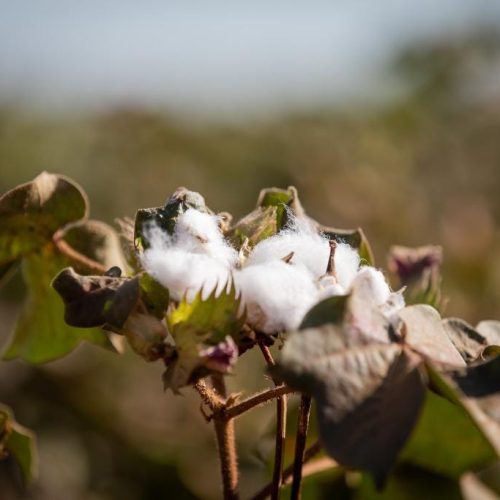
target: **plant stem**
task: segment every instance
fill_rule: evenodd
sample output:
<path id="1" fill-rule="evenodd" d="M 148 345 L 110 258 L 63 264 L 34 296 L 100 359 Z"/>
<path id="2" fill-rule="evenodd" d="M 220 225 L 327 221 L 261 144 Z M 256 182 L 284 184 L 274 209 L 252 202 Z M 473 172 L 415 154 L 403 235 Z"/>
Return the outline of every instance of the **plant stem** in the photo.
<path id="1" fill-rule="evenodd" d="M 277 427 L 276 434 L 275 459 L 273 473 L 273 487 L 271 495 L 272 500 L 278 500 L 280 495 L 280 487 L 282 483 L 282 474 L 284 457 L 286 434 L 286 424 L 287 402 L 286 394 L 278 398 L 276 403 L 277 413 Z"/>
<path id="2" fill-rule="evenodd" d="M 321 445 L 318 441 L 305 450 L 303 464 L 305 464 L 313 458 L 321 449 Z M 266 484 L 263 488 L 252 497 L 251 496 L 251 500 L 264 500 L 271 494 L 273 483 L 271 482 Z M 293 476 L 294 464 L 293 463 L 283 471 L 282 481 L 285 485 L 292 476 Z"/>
<path id="3" fill-rule="evenodd" d="M 276 404 L 277 416 L 277 424 L 274 463 L 271 496 L 272 500 L 278 500 L 280 493 L 280 487 L 282 483 L 282 473 L 285 447 L 286 431 L 286 422 L 287 404 L 286 395 L 278 397 Z M 266 362 L 270 367 L 275 365 L 274 359 L 268 347 L 261 342 L 259 342 L 259 346 Z M 279 387 L 285 387 L 281 385 L 277 385 L 276 381 L 273 382 Z"/>
<path id="4" fill-rule="evenodd" d="M 223 410 L 226 418 L 235 418 L 253 408 L 258 406 L 287 394 L 293 393 L 294 391 L 285 385 L 281 385 L 255 394 L 240 402 Z"/>
<path id="5" fill-rule="evenodd" d="M 201 379 L 193 385 L 195 389 L 198 392 L 202 400 L 210 409 L 213 413 L 218 412 L 222 410 L 224 406 L 224 401 L 212 388 L 207 386 L 204 380 Z"/>
<path id="6" fill-rule="evenodd" d="M 220 464 L 223 488 L 223 496 L 224 500 L 235 500 L 239 499 L 238 470 L 235 437 L 234 420 L 230 418 L 225 418 L 224 412 L 217 411 L 213 413 L 214 427 L 216 435 Z M 224 400 L 228 397 L 224 379 L 222 375 L 213 375 L 212 380 L 213 386 Z"/>
<path id="7" fill-rule="evenodd" d="M 235 443 L 234 420 L 227 420 L 214 415 L 214 425 L 217 441 L 220 463 L 220 467 L 223 486 L 223 496 L 224 500 L 235 500 L 239 498 L 238 483 L 238 470 Z"/>
<path id="8" fill-rule="evenodd" d="M 302 472 L 308 427 L 311 408 L 311 397 L 307 395 L 302 395 L 299 408 L 298 424 L 296 437 L 294 463 L 293 464 L 293 477 L 291 493 L 291 500 L 298 500 L 300 497 L 300 493 L 302 476 Z"/>

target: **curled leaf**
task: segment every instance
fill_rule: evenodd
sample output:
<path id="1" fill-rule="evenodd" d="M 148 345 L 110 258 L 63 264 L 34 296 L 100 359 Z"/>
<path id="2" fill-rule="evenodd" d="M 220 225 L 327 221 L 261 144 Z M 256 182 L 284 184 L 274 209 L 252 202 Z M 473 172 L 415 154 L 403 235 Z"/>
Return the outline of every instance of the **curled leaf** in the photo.
<path id="1" fill-rule="evenodd" d="M 488 339 L 470 325 L 464 321 L 458 318 L 449 318 L 444 320 L 443 321 L 443 326 L 451 341 L 467 363 L 473 362 L 481 356 L 481 354 L 489 344 Z"/>
<path id="2" fill-rule="evenodd" d="M 457 367 L 465 366 L 464 360 L 455 346 L 448 336 L 439 314 L 435 309 L 428 305 L 420 305 L 409 306 L 401 310 L 398 314 L 404 325 L 402 329 L 402 334 L 404 342 L 417 352 L 429 359 L 446 366 Z"/>
<path id="3" fill-rule="evenodd" d="M 309 393 L 315 398 L 321 439 L 328 453 L 341 464 L 371 472 L 379 485 L 381 485 L 398 456 L 417 420 L 424 399 L 425 389 L 421 373 L 419 357 L 396 344 L 380 343 L 367 339 L 353 337 L 342 325 L 327 324 L 317 328 L 311 328 L 292 333 L 284 346 L 275 374 L 293 388 Z"/>
<path id="4" fill-rule="evenodd" d="M 0 265 L 14 261 L 40 248 L 50 240 L 56 231 L 68 224 L 79 220 L 87 216 L 88 208 L 87 198 L 81 187 L 73 181 L 63 176 L 43 172 L 32 181 L 18 186 L 0 197 Z"/>

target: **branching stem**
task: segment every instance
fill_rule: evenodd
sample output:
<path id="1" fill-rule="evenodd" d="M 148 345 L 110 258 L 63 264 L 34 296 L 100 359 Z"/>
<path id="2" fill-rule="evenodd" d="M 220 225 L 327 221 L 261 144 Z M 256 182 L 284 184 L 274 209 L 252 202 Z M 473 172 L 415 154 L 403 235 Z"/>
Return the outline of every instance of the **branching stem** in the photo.
<path id="1" fill-rule="evenodd" d="M 272 400 L 294 392 L 293 390 L 286 386 L 281 385 L 255 394 L 242 401 L 239 403 L 229 407 L 224 410 L 224 414 L 226 418 L 235 418 L 251 409 L 266 403 Z"/>

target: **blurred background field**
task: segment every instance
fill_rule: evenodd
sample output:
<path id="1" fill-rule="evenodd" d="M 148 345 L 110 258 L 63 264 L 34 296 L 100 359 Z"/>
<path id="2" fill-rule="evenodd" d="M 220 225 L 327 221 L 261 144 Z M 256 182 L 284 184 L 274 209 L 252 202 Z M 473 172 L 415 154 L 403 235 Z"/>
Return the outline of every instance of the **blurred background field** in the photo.
<path id="1" fill-rule="evenodd" d="M 310 2 L 299 7 L 277 4 L 190 6 L 174 3 L 145 2 L 143 6 L 112 2 L 103 7 L 92 1 L 71 10 L 54 2 L 20 2 L 14 6 L 0 1 L 4 15 L 0 22 L 0 193 L 31 179 L 42 170 L 66 174 L 81 184 L 90 196 L 92 217 L 114 224 L 115 217 L 133 216 L 137 208 L 160 205 L 180 184 L 202 193 L 214 211 L 229 211 L 237 218 L 252 210 L 261 187 L 295 185 L 307 211 L 322 223 L 339 227 L 363 227 L 374 249 L 378 266 L 384 266 L 386 253 L 392 244 L 417 245 L 432 243 L 444 246 L 444 293 L 449 299 L 445 315 L 462 317 L 473 324 L 482 319 L 500 319 L 500 8 L 492 2 L 423 2 L 418 8 L 406 2 L 377 1 L 377 8 L 358 2 Z M 147 365 L 127 351 L 121 358 L 84 345 L 66 359 L 35 368 L 16 362 L 0 362 L 0 400 L 13 408 L 19 421 L 38 432 L 42 471 L 38 483 L 25 492 L 12 477 L 9 463 L 0 464 L 1 498 L 68 499 L 217 498 L 219 493 L 216 456 L 211 431 L 200 415 L 196 398 L 187 389 L 183 398 L 161 392 L 161 366 Z M 263 408 L 238 422 L 243 495 L 248 496 L 269 478 L 273 408 Z M 16 275 L 0 295 L 0 345 L 6 343 L 24 292 Z M 235 390 L 252 390 L 262 386 L 259 357 L 254 352 L 244 359 L 230 383 Z M 310 496 L 326 495 L 333 477 L 325 476 L 315 484 Z"/>

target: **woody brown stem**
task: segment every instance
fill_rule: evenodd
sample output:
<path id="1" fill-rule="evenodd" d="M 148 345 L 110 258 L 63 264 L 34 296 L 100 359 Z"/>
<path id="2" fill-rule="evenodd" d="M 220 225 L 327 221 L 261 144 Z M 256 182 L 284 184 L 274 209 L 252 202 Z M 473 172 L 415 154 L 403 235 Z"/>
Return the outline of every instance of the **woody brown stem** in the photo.
<path id="1" fill-rule="evenodd" d="M 238 470 L 235 437 L 234 419 L 226 419 L 223 412 L 214 412 L 213 417 L 219 457 L 223 489 L 223 496 L 224 500 L 235 500 L 239 499 Z M 214 375 L 212 378 L 212 383 L 218 394 L 225 401 L 227 397 L 227 391 L 224 379 L 222 375 Z M 208 392 L 206 394 L 212 394 Z"/>

